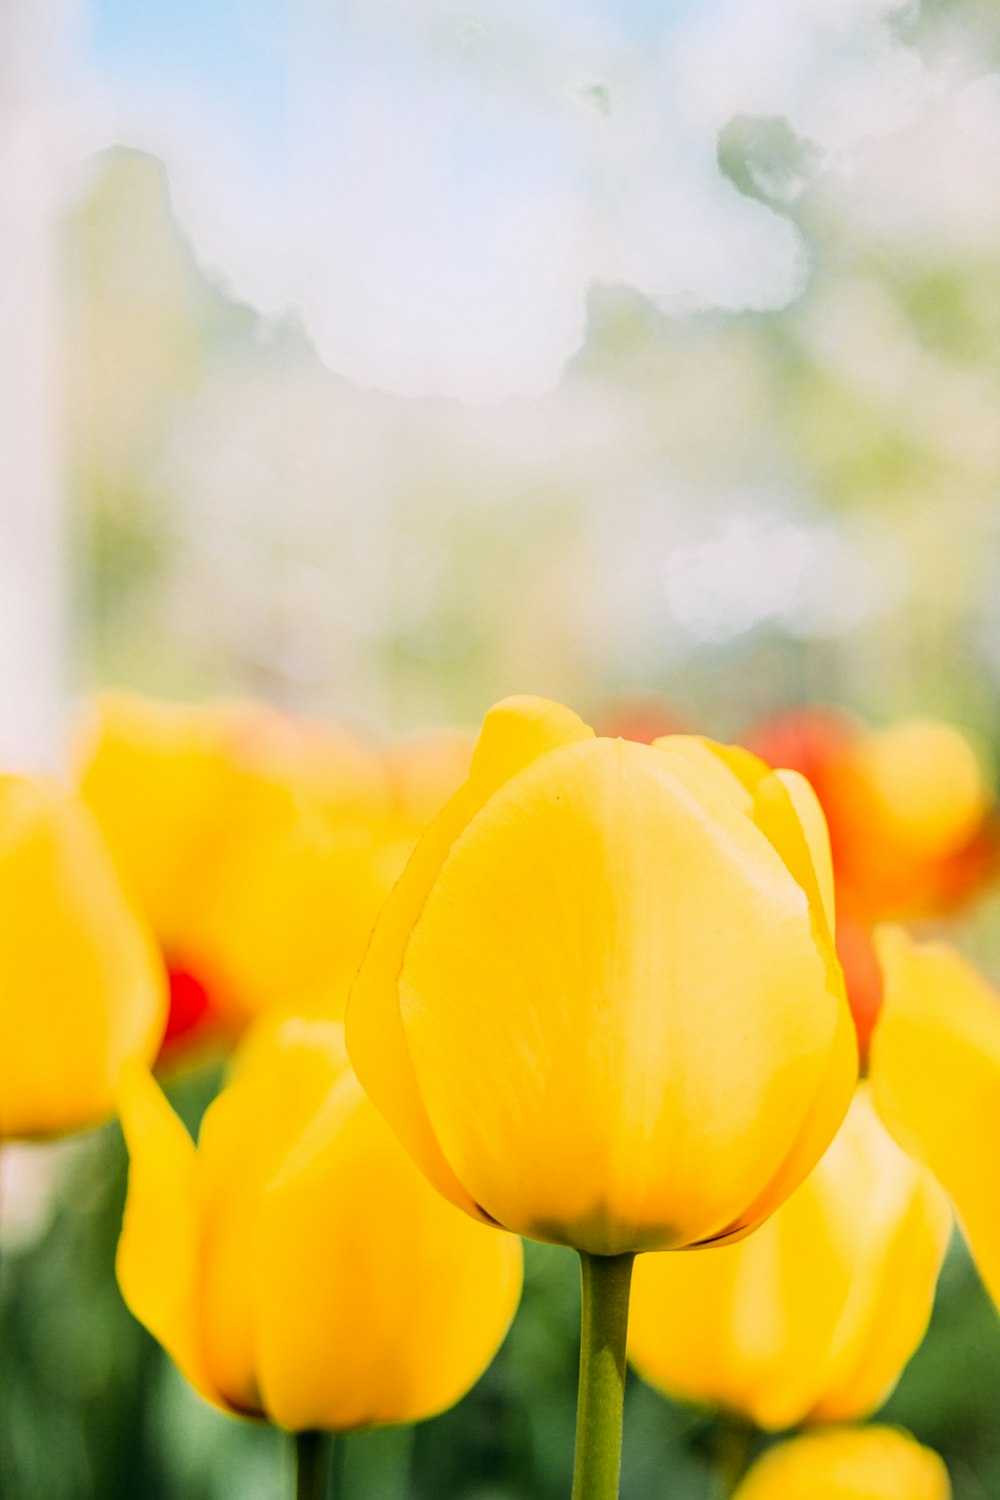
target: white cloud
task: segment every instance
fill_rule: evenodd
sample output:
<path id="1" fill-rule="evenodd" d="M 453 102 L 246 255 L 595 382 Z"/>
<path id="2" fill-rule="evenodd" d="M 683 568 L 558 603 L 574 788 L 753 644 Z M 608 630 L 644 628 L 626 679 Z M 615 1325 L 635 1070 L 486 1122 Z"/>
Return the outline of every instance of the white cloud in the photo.
<path id="1" fill-rule="evenodd" d="M 371 0 L 292 31 L 274 66 L 286 69 L 287 116 L 280 121 L 280 147 L 261 152 L 261 120 L 250 131 L 225 88 L 198 91 L 150 61 L 130 79 L 114 81 L 115 130 L 122 139 L 159 150 L 168 164 L 177 205 L 204 260 L 222 269 L 236 291 L 267 310 L 298 304 L 327 364 L 356 382 L 407 395 L 448 395 L 479 402 L 551 388 L 582 338 L 586 289 L 594 281 L 627 283 L 668 306 L 775 307 L 797 293 L 803 253 L 791 225 L 722 181 L 714 159 L 717 131 L 734 110 L 801 111 L 830 142 L 843 143 L 845 121 L 858 114 L 865 129 L 885 103 L 884 78 L 900 65 L 877 21 L 883 6 L 872 0 L 834 6 L 830 0 L 715 0 L 640 41 L 630 27 L 628 8 L 558 4 L 527 11 L 504 0 L 440 0 L 421 7 Z M 830 69 L 824 50 L 833 39 L 846 57 Z M 874 67 L 871 107 L 859 108 Z"/>

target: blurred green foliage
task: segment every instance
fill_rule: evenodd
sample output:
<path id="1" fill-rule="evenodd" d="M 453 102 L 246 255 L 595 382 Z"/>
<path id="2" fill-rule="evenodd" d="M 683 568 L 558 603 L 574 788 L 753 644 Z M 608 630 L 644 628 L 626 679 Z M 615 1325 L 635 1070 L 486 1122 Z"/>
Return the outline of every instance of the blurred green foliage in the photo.
<path id="1" fill-rule="evenodd" d="M 291 1491 L 291 1443 L 284 1434 L 220 1414 L 196 1397 L 121 1302 L 112 1270 L 124 1194 L 126 1162 L 119 1130 L 111 1126 L 62 1148 L 55 1214 L 39 1243 L 6 1252 L 0 1286 L 0 1462 L 6 1500 L 278 1500 Z M 455 1409 L 414 1429 L 381 1429 L 344 1439 L 338 1462 L 341 1500 L 564 1500 L 571 1486 L 579 1303 L 576 1264 L 571 1252 L 529 1242 L 524 1299 L 508 1339 L 482 1381 Z M 1000 1491 L 1000 1324 L 960 1243 L 956 1242 L 943 1274 L 930 1333 L 881 1415 L 942 1452 L 953 1475 L 955 1500 L 984 1500 Z M 668 1402 L 631 1374 L 626 1403 L 622 1498 L 632 1500 L 726 1500 L 723 1469 L 734 1449 L 746 1458 L 765 1444 L 709 1412 Z M 217 1080 L 217 1070 L 174 1083 L 171 1096 L 190 1124 L 195 1123 Z"/>

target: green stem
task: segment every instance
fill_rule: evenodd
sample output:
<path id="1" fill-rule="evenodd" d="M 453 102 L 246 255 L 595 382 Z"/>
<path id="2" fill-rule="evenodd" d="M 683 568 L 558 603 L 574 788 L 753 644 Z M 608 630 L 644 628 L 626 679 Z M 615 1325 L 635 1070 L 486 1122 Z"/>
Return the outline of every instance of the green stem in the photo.
<path id="1" fill-rule="evenodd" d="M 580 1251 L 582 1288 L 580 1370 L 574 1474 L 572 1500 L 618 1500 L 622 1425 L 625 1382 L 625 1359 L 630 1285 L 634 1255 L 598 1256 Z"/>
<path id="2" fill-rule="evenodd" d="M 720 1420 L 716 1450 L 716 1465 L 722 1486 L 720 1493 L 723 1500 L 730 1500 L 743 1477 L 748 1466 L 753 1446 L 754 1430 L 751 1424 L 736 1417 L 722 1416 Z"/>
<path id="3" fill-rule="evenodd" d="M 328 1500 L 332 1463 L 336 1450 L 336 1438 L 331 1434 L 314 1430 L 296 1432 L 294 1439 L 295 1448 L 296 1500 Z"/>

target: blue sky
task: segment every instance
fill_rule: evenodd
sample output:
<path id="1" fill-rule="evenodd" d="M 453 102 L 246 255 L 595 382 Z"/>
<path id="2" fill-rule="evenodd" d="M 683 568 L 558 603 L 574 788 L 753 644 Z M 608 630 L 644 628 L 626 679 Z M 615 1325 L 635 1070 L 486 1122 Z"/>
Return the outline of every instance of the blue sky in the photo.
<path id="1" fill-rule="evenodd" d="M 801 269 L 797 242 L 787 223 L 738 195 L 718 174 L 714 147 L 720 125 L 737 109 L 780 111 L 794 106 L 813 51 L 841 21 L 822 0 L 551 0 L 537 8 L 506 0 L 230 0 L 90 0 L 87 58 L 111 138 L 155 150 L 166 161 L 177 209 L 203 260 L 267 313 L 298 307 L 328 364 L 361 383 L 409 394 L 455 395 L 475 400 L 548 389 L 583 337 L 587 290 L 596 281 L 628 283 L 666 305 L 774 305 L 794 294 Z M 842 0 L 848 36 L 853 13 L 878 5 L 879 0 Z M 594 86 L 607 91 L 611 109 L 601 109 Z"/>
<path id="2" fill-rule="evenodd" d="M 187 91 L 201 87 L 224 102 L 257 147 L 270 150 L 284 141 L 289 89 L 289 57 L 296 31 L 310 7 L 301 0 L 90 0 L 86 32 L 91 65 L 110 92 L 130 95 L 147 80 L 160 84 L 173 79 Z M 662 36 L 699 0 L 574 0 L 578 15 L 595 17 L 638 48 Z M 350 38 L 350 21 L 333 19 L 337 7 L 329 6 L 328 32 Z M 470 3 L 467 14 L 473 16 L 483 8 Z"/>
<path id="3" fill-rule="evenodd" d="M 149 82 L 161 87 L 173 82 L 188 92 L 201 90 L 222 101 L 257 150 L 272 150 L 283 138 L 287 99 L 285 7 L 281 4 L 255 4 L 250 0 L 91 0 L 86 33 L 90 63 L 101 83 L 112 96 L 127 100 Z"/>

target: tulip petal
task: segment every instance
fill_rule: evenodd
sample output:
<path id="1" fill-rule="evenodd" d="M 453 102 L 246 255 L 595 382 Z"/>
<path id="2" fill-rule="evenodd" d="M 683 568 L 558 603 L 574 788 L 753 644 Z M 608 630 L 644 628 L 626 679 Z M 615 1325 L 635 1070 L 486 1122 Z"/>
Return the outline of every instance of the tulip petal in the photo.
<path id="1" fill-rule="evenodd" d="M 917 945 L 899 929 L 880 928 L 875 939 L 885 979 L 885 1000 L 872 1039 L 871 1070 L 875 1102 L 884 1121 L 904 1149 L 928 1166 L 951 1196 L 984 1282 L 1000 1307 L 1000 1216 L 997 1212 L 997 1154 L 1000 1143 L 1000 999 L 964 958 L 943 944 Z"/>
<path id="2" fill-rule="evenodd" d="M 322 1113 L 265 1196 L 261 1210 L 256 1251 L 259 1379 L 266 1409 L 276 1422 L 295 1431 L 314 1427 L 346 1432 L 375 1424 L 417 1421 L 449 1407 L 471 1387 L 499 1346 L 517 1306 L 521 1281 L 521 1248 L 516 1238 L 478 1223 L 445 1201 L 416 1167 L 350 1073 L 330 1095 Z"/>
<path id="3" fill-rule="evenodd" d="M 722 744 L 700 736 L 671 734 L 653 740 L 653 748 L 670 758 L 672 766 L 681 774 L 686 766 L 693 771 L 702 785 L 708 779 L 720 794 L 728 797 L 747 815 L 752 816 L 755 784 L 763 776 L 769 774 L 769 768 L 741 747 Z"/>
<path id="4" fill-rule="evenodd" d="M 775 846 L 813 904 L 818 906 L 830 935 L 834 930 L 834 885 L 830 841 L 824 814 L 814 791 L 806 779 L 795 771 L 775 770 L 741 746 L 725 745 L 694 736 L 666 736 L 654 742 L 656 748 L 669 755 L 689 762 L 703 772 L 714 773 L 717 784 L 723 786 L 720 768 L 726 769 L 730 792 Z"/>
<path id="5" fill-rule="evenodd" d="M 755 1200 L 742 1212 L 737 1222 L 730 1229 L 714 1237 L 712 1243 L 718 1245 L 735 1242 L 751 1232 L 760 1224 L 803 1183 L 842 1122 L 857 1074 L 858 1057 L 855 1027 L 846 1003 L 839 1003 L 837 1009 L 836 1031 L 822 1078 L 791 1147 L 778 1169 Z"/>
<path id="6" fill-rule="evenodd" d="M 221 750 L 231 704 L 202 707 L 161 703 L 125 693 L 107 693 L 95 699 L 78 731 L 75 752 L 81 794 L 94 812 L 121 870 L 126 874 L 166 951 L 185 958 L 187 913 L 196 902 L 208 861 L 231 802 L 232 769 Z"/>
<path id="7" fill-rule="evenodd" d="M 426 831 L 381 911 L 346 1011 L 346 1037 L 351 1060 L 364 1087 L 427 1177 L 448 1200 L 479 1218 L 486 1217 L 455 1174 L 430 1125 L 413 1066 L 400 1015 L 397 980 L 412 927 L 455 840 L 496 790 L 524 767 L 558 747 L 593 738 L 593 733 L 578 717 L 560 705 L 536 698 L 511 698 L 499 704 L 487 714 L 473 756 L 470 777 Z"/>
<path id="8" fill-rule="evenodd" d="M 594 732 L 575 713 L 554 701 L 525 695 L 508 698 L 497 703 L 486 715 L 472 757 L 469 781 L 475 789 L 478 807 L 498 788 L 534 761 L 550 751 L 594 738 Z"/>
<path id="9" fill-rule="evenodd" d="M 507 1228 L 603 1253 L 686 1244 L 727 1231 L 776 1178 L 823 1085 L 844 1005 L 827 987 L 827 963 L 814 938 L 806 894 L 735 797 L 653 748 L 600 739 L 550 752 L 502 787 L 455 840 L 422 907 L 408 913 L 413 927 L 398 980 L 403 1026 L 426 1110 L 446 1157 L 477 1203 Z M 827 1118 L 830 1131 L 848 1103 L 853 1073 L 840 1064 Z M 827 1142 L 817 1131 L 808 1149 L 817 1156 Z"/>
<path id="10" fill-rule="evenodd" d="M 44 1135 L 91 1125 L 112 1113 L 121 1065 L 129 1056 L 151 1062 L 163 1034 L 167 1008 L 165 978 L 159 956 L 143 921 L 126 894 L 91 815 L 79 799 L 46 781 L 4 775 L 0 780 L 0 1054 L 0 1137 Z"/>
<path id="11" fill-rule="evenodd" d="M 629 1356 L 644 1380 L 674 1397 L 721 1406 L 750 1419 L 763 1430 L 780 1431 L 807 1419 L 826 1379 L 829 1332 L 837 1326 L 852 1274 L 849 1257 L 840 1250 L 839 1205 L 806 1184 L 756 1233 L 737 1244 L 679 1254 L 652 1254 L 639 1257 L 634 1272 L 629 1337 Z"/>
<path id="12" fill-rule="evenodd" d="M 391 786 L 387 769 L 368 747 L 338 732 L 259 712 L 256 720 L 245 710 L 246 721 L 226 753 L 232 763 L 229 820 L 212 853 L 212 868 L 197 901 L 186 913 L 186 942 L 197 972 L 204 977 L 217 1003 L 237 1027 L 292 994 L 322 986 L 346 994 L 395 871 L 386 867 L 390 834 Z"/>
<path id="13" fill-rule="evenodd" d="M 349 987 L 389 885 L 382 869 L 384 849 L 374 827 L 345 830 L 316 805 L 305 811 L 293 788 L 248 784 L 241 791 L 238 817 L 223 849 L 217 851 L 214 876 L 189 924 L 188 951 L 220 1010 L 238 1031 L 258 1014 L 300 992 L 323 988 L 332 994 L 344 994 Z"/>
<path id="14" fill-rule="evenodd" d="M 882 1402 L 926 1330 L 951 1223 L 948 1201 L 929 1173 L 901 1151 L 880 1124 L 864 1085 L 860 1086 L 843 1127 L 812 1174 L 762 1228 L 741 1243 L 694 1254 L 642 1256 L 635 1269 L 629 1351 L 642 1376 L 667 1393 L 731 1407 L 766 1429 L 779 1430 L 807 1421 L 861 1418 Z"/>
<path id="15" fill-rule="evenodd" d="M 198 1289 L 200 1273 L 201 1243 L 197 1156 L 192 1140 L 148 1071 L 134 1062 L 123 1069 L 119 1101 L 122 1125 L 130 1157 L 128 1194 L 116 1264 L 119 1283 L 126 1305 L 166 1350 L 193 1387 L 209 1402 L 231 1410 L 210 1375 L 202 1347 L 198 1323 Z"/>
<path id="16" fill-rule="evenodd" d="M 793 770 L 776 769 L 774 778 L 784 790 L 794 812 L 799 829 L 808 851 L 808 866 L 815 881 L 827 924 L 831 934 L 835 928 L 835 889 L 830 837 L 824 814 L 815 792 L 807 780 L 799 773 Z M 808 879 L 803 866 L 802 884 Z"/>
<path id="17" fill-rule="evenodd" d="M 936 1284 L 950 1236 L 952 1220 L 949 1204 L 932 1177 L 914 1191 L 911 1203 L 894 1228 L 893 1240 L 905 1246 L 905 1253 L 894 1252 L 893 1243 L 887 1245 L 880 1275 L 867 1278 L 845 1309 L 839 1371 L 832 1372 L 829 1386 L 812 1411 L 814 1421 L 840 1421 L 858 1418 L 878 1409 L 890 1395 L 903 1369 L 920 1344 L 930 1319 Z"/>
<path id="18" fill-rule="evenodd" d="M 823 1392 L 811 1414 L 814 1420 L 840 1421 L 865 1416 L 883 1402 L 922 1339 L 930 1318 L 937 1279 L 950 1237 L 953 1219 L 947 1198 L 930 1173 L 899 1148 L 876 1115 L 867 1085 L 861 1084 L 844 1127 L 824 1161 L 831 1197 L 839 1196 L 841 1224 L 850 1235 L 852 1271 L 849 1293 L 842 1311 Z"/>
<path id="19" fill-rule="evenodd" d="M 828 990 L 836 996 L 844 995 L 844 982 L 833 939 L 834 909 L 833 873 L 829 833 L 818 799 L 806 779 L 794 771 L 772 771 L 765 762 L 739 745 L 724 745 L 701 737 L 673 735 L 654 741 L 656 749 L 709 775 L 720 790 L 728 793 L 766 835 L 808 897 L 815 937 L 825 962 Z M 837 1130 L 849 1096 L 849 1080 L 858 1073 L 857 1040 L 846 1006 L 839 1006 L 836 1036 L 823 1084 L 784 1162 L 756 1201 L 742 1213 L 737 1223 L 712 1239 L 713 1245 L 735 1242 L 750 1232 L 801 1183 Z"/>
<path id="20" fill-rule="evenodd" d="M 667 736 L 655 742 L 657 749 L 712 771 L 720 787 L 719 768 L 725 767 L 730 792 L 774 846 L 808 898 L 815 937 L 826 967 L 828 989 L 834 995 L 844 994 L 844 982 L 834 943 L 834 888 L 830 839 L 822 809 L 810 784 L 795 771 L 774 771 L 762 760 L 744 748 L 689 736 Z M 787 1158 L 759 1199 L 740 1216 L 739 1222 L 714 1239 L 720 1245 L 740 1238 L 751 1230 L 802 1181 L 834 1133 L 843 1116 L 846 1076 L 857 1071 L 857 1042 L 847 1012 L 842 1008 L 838 1016 L 837 1035 L 823 1087 L 818 1093 L 806 1124 L 795 1140 Z"/>
<path id="21" fill-rule="evenodd" d="M 266 1050 L 251 1050 L 240 1073 L 206 1111 L 199 1138 L 199 1190 L 202 1200 L 202 1253 L 198 1303 L 205 1358 L 214 1383 L 233 1407 L 251 1414 L 263 1410 L 257 1379 L 256 1249 L 260 1204 L 265 1187 L 280 1173 L 289 1155 L 348 1065 L 340 1027 L 335 1023 L 287 1022 Z"/>
<path id="22" fill-rule="evenodd" d="M 834 881 L 830 841 L 825 819 L 813 789 L 798 772 L 779 770 L 760 777 L 754 785 L 753 820 L 776 849 L 808 898 L 815 940 L 823 956 L 829 991 L 846 999 L 846 988 L 834 941 L 835 921 Z M 856 1055 L 856 1038 L 853 1044 Z"/>
<path id="23" fill-rule="evenodd" d="M 121 867 L 143 901 L 172 968 L 194 976 L 209 995 L 213 1017 L 237 1029 L 260 1010 L 293 992 L 324 985 L 346 994 L 396 867 L 386 848 L 396 831 L 392 823 L 393 787 L 388 767 L 368 746 L 332 728 L 306 723 L 250 703 L 222 702 L 199 705 L 165 705 L 120 693 L 98 699 L 79 750 L 81 789 L 100 820 Z"/>

